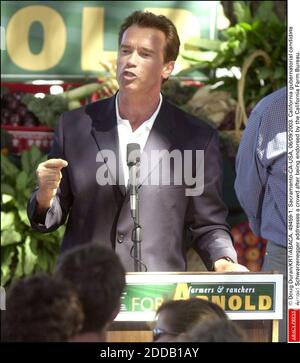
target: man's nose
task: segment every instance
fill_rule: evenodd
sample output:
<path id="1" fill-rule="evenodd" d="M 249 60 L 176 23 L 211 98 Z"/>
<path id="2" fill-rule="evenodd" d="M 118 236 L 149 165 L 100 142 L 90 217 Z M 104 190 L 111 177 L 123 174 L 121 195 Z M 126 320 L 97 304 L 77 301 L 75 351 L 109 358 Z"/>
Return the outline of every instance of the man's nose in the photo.
<path id="1" fill-rule="evenodd" d="M 130 54 L 127 59 L 127 64 L 132 66 L 136 66 L 138 61 L 138 55 L 136 51 L 134 51 L 131 53 Z"/>

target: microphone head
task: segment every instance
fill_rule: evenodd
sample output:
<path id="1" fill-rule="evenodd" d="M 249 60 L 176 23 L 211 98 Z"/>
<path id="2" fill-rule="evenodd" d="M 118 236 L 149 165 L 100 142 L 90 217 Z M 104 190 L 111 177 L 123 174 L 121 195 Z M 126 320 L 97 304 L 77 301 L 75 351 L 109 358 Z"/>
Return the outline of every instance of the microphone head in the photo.
<path id="1" fill-rule="evenodd" d="M 137 143 L 130 143 L 128 144 L 127 145 L 127 165 L 130 166 L 134 165 L 140 162 L 141 154 L 140 145 Z"/>

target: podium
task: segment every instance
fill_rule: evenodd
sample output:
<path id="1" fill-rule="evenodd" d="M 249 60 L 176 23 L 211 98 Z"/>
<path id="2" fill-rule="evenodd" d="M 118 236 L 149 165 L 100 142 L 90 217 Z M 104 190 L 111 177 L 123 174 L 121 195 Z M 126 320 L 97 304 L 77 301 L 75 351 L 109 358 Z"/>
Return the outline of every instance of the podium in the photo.
<path id="1" fill-rule="evenodd" d="M 249 342 L 278 342 L 278 320 L 282 319 L 283 283 L 283 276 L 279 274 L 261 273 L 227 273 L 201 272 L 167 273 L 150 272 L 146 273 L 127 273 L 126 278 L 126 287 L 121 299 L 121 311 L 111 325 L 107 335 L 107 342 L 152 342 L 152 336 L 151 327 L 154 323 L 156 309 L 166 300 L 187 299 L 193 297 L 209 300 L 221 306 L 231 320 L 245 331 Z"/>

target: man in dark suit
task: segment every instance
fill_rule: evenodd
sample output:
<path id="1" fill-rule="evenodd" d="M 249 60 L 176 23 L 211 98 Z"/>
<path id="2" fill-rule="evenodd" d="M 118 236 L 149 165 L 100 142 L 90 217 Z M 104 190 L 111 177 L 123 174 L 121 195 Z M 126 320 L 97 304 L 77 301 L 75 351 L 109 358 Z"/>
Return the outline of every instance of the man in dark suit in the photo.
<path id="1" fill-rule="evenodd" d="M 42 232 L 54 231 L 68 219 L 62 246 L 63 251 L 79 244 L 93 242 L 110 246 L 115 249 L 127 271 L 134 271 L 134 263 L 131 254 L 132 243 L 131 238 L 133 224 L 130 212 L 129 193 L 125 193 L 128 176 L 126 161 L 126 144 L 133 142 L 138 143 L 142 150 L 140 183 L 138 187 L 140 202 L 140 222 L 142 229 L 141 253 L 143 266 L 148 271 L 186 271 L 184 231 L 188 229 L 192 236 L 194 245 L 209 269 L 219 271 L 245 271 L 245 267 L 236 263 L 236 255 L 225 219 L 227 212 L 221 198 L 221 170 L 217 132 L 209 126 L 168 103 L 160 94 L 162 82 L 168 79 L 174 67 L 180 44 L 176 29 L 166 17 L 136 11 L 126 19 L 120 30 L 117 68 L 118 92 L 114 97 L 96 102 L 62 115 L 58 123 L 52 151 L 49 160 L 39 165 L 37 172 L 39 186 L 29 201 L 28 214 L 33 227 Z M 143 176 L 143 160 L 151 158 L 153 151 L 177 151 L 182 156 L 186 150 L 191 150 L 194 158 L 196 150 L 204 150 L 204 189 L 197 194 L 190 189 L 190 193 L 186 193 L 186 185 L 175 182 L 176 170 L 172 169 L 170 180 L 164 180 L 164 175 L 159 186 L 147 181 L 161 167 L 163 155 L 151 161 L 151 167 Z M 193 160 L 189 171 L 194 177 L 197 172 L 198 164 Z M 108 150 L 116 157 L 107 157 Z M 108 182 L 102 183 L 106 177 Z"/>

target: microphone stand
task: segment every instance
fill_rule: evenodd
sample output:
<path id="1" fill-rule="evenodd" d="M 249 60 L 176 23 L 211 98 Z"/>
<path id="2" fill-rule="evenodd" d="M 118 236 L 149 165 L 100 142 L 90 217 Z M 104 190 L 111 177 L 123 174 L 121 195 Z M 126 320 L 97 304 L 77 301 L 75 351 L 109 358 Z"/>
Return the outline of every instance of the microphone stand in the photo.
<path id="1" fill-rule="evenodd" d="M 137 183 L 137 164 L 133 164 L 128 172 L 131 173 L 130 178 L 132 182 L 130 185 L 130 203 L 132 207 L 131 210 L 131 215 L 133 219 L 134 224 L 131 237 L 133 244 L 134 268 L 134 272 L 141 272 L 142 270 L 141 256 L 142 228 L 140 225 L 139 214 L 139 197 Z"/>

